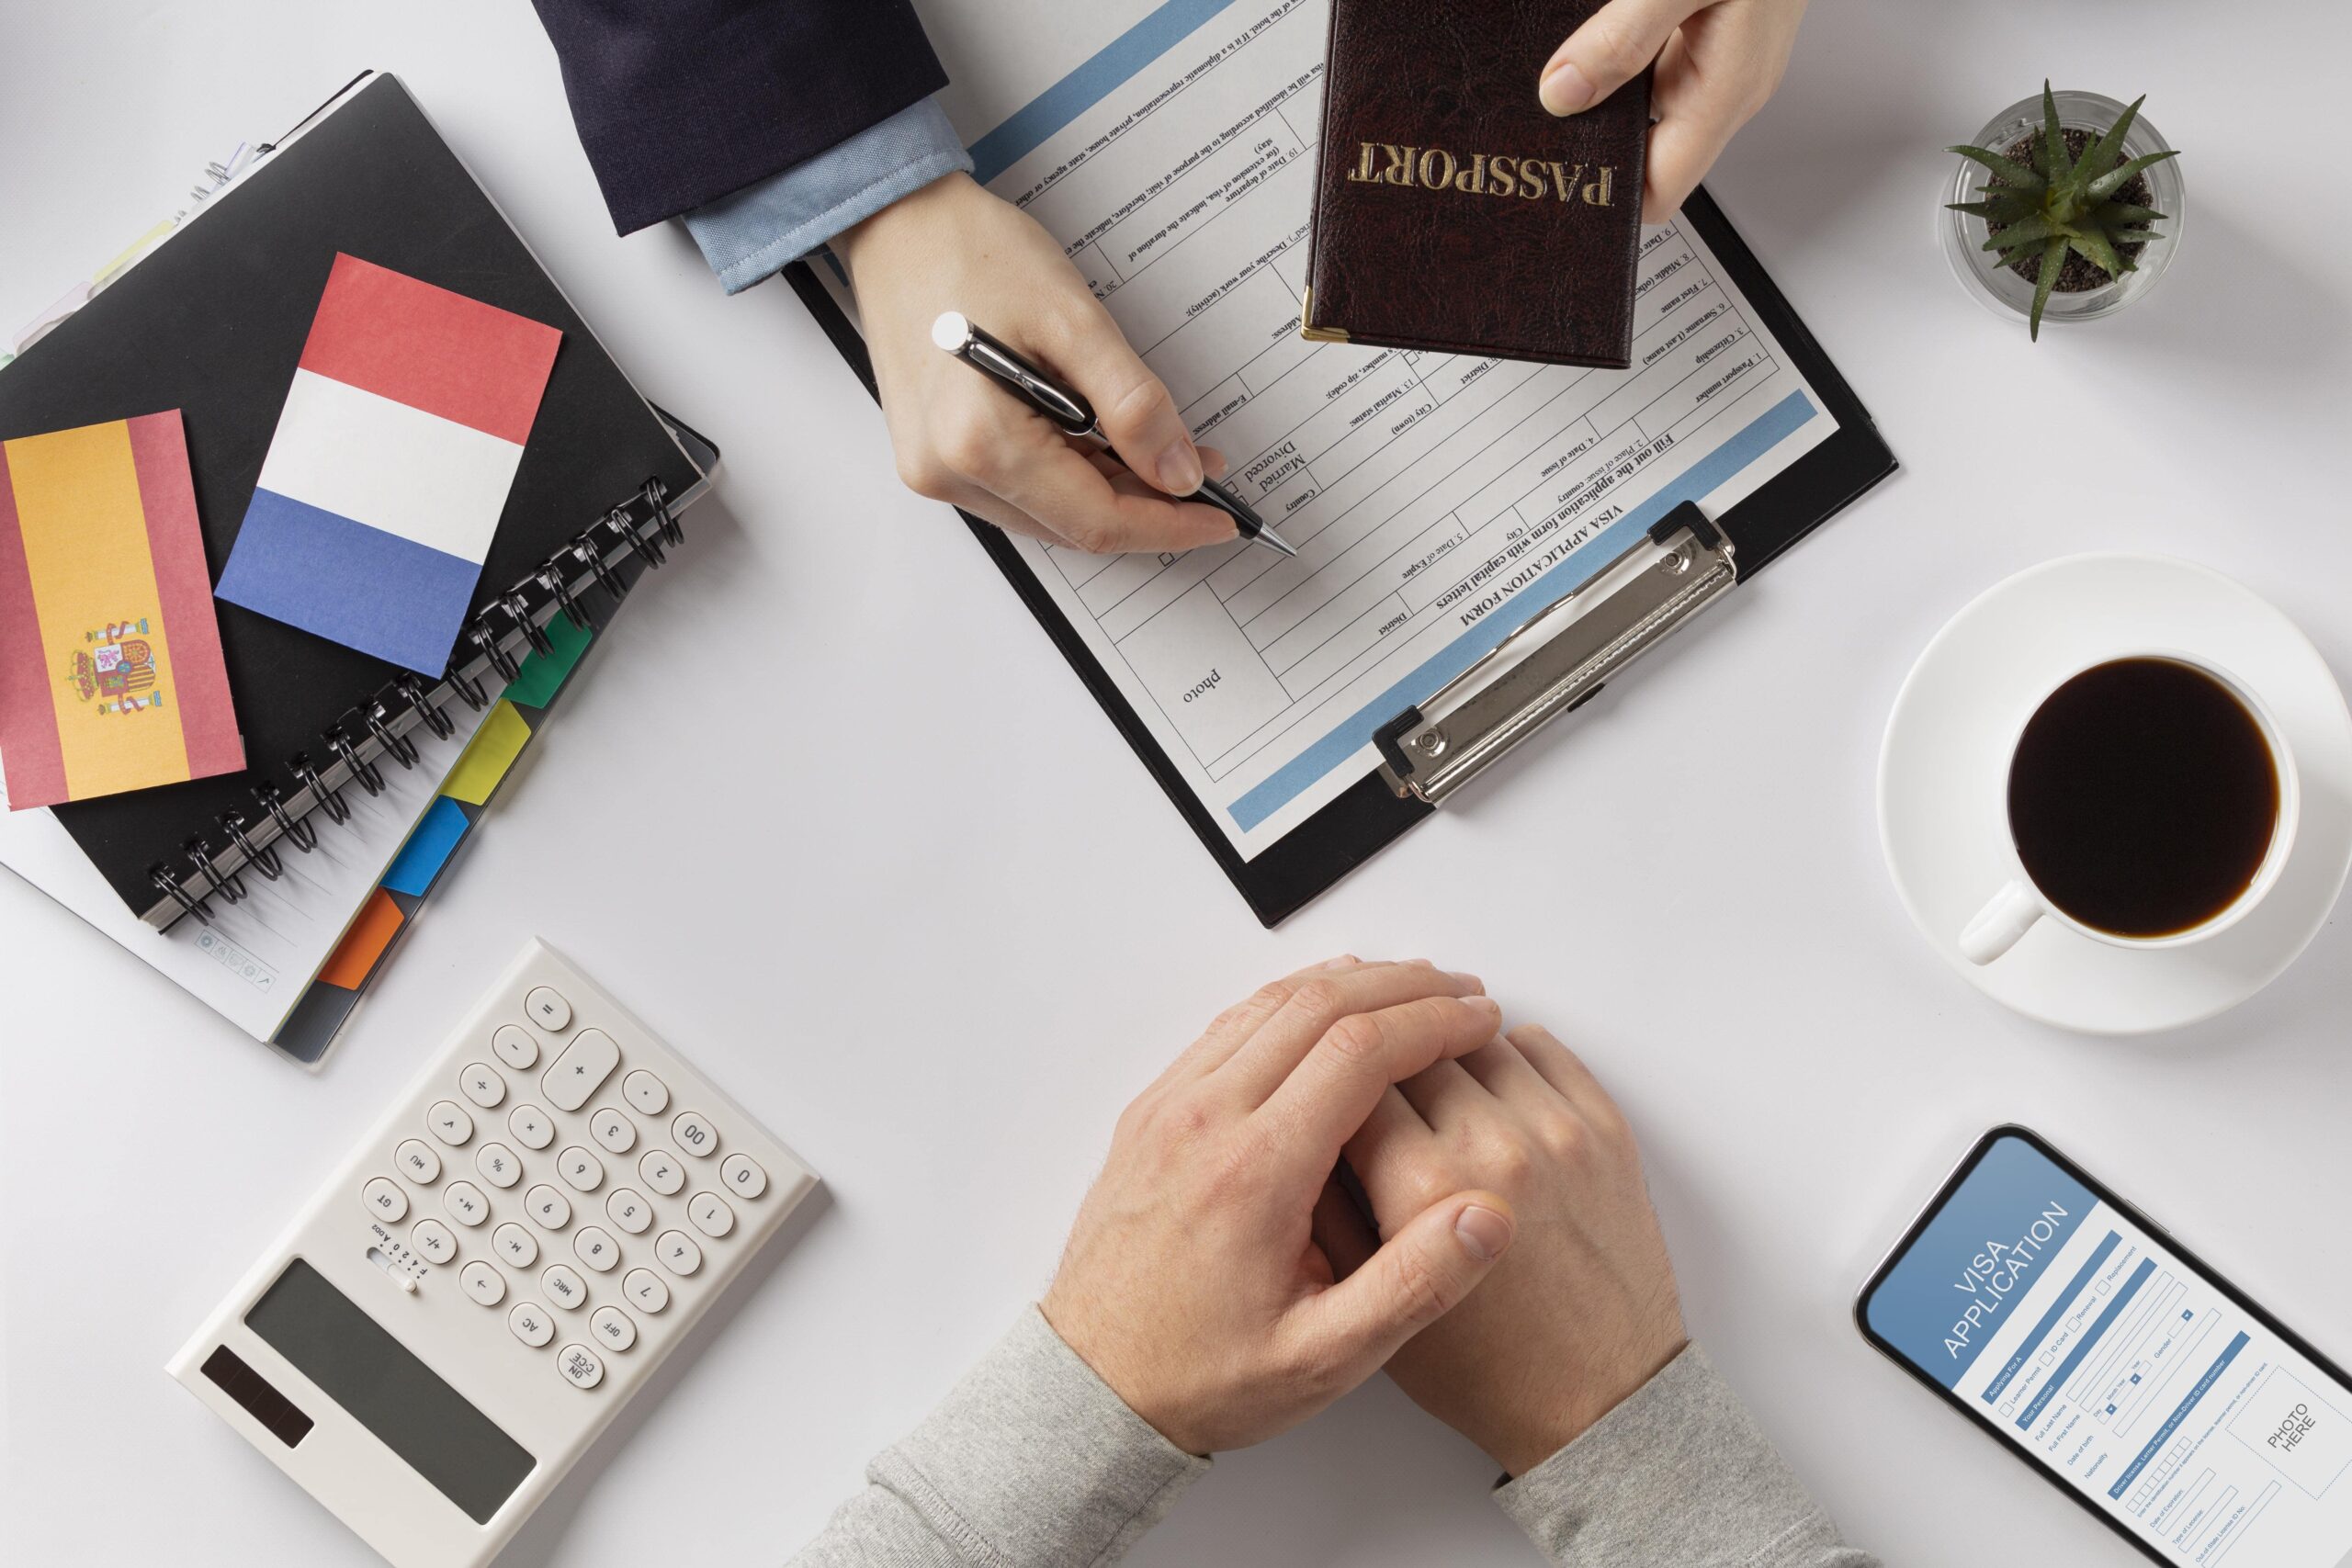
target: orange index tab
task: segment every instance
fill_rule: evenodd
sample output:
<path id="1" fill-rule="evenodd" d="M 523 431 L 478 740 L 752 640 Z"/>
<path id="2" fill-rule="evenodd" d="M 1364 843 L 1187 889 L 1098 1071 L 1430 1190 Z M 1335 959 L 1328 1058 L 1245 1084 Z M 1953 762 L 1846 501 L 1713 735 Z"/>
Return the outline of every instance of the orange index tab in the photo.
<path id="1" fill-rule="evenodd" d="M 347 990 L 360 989 L 376 963 L 404 923 L 403 914 L 391 896 L 379 887 L 373 891 L 319 973 L 318 981 Z"/>

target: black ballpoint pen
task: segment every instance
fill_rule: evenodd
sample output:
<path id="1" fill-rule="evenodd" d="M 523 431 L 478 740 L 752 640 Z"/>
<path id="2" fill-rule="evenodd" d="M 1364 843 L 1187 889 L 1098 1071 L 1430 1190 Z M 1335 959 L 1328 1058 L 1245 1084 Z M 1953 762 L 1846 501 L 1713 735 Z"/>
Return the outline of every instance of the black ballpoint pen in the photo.
<path id="1" fill-rule="evenodd" d="M 936 346 L 994 378 L 1070 436 L 1091 440 L 1116 458 L 1091 405 L 1081 395 L 1054 380 L 1047 373 L 956 311 L 943 312 L 934 322 L 933 335 Z M 1234 519 L 1238 536 L 1293 558 L 1299 553 L 1230 488 L 1204 476 L 1199 491 L 1185 498 L 1214 506 Z"/>

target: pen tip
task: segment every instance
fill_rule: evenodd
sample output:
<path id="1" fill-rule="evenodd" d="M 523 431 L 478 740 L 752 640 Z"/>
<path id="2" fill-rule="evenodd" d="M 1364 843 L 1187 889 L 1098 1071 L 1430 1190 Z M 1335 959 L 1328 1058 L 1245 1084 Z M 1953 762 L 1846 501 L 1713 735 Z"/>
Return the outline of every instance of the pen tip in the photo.
<path id="1" fill-rule="evenodd" d="M 1299 553 L 1297 549 L 1277 533 L 1272 525 L 1261 524 L 1260 530 L 1255 536 L 1257 541 L 1272 548 L 1286 557 L 1296 558 Z"/>

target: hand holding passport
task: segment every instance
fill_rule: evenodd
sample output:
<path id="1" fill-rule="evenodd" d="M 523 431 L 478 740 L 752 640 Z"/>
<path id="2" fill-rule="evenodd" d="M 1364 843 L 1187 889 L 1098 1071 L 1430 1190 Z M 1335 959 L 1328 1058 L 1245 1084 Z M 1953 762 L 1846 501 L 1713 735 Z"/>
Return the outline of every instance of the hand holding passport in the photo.
<path id="1" fill-rule="evenodd" d="M 1645 191 L 1657 220 L 1680 203 L 1724 141 L 1776 85 L 1804 0 L 1616 0 L 1610 6 L 1547 0 L 1462 0 L 1435 11 L 1386 0 L 1333 0 L 1304 332 L 1309 339 L 1611 368 L 1628 367 L 1633 335 L 1634 285 Z M 1653 78 L 1664 117 L 1652 135 Z"/>
<path id="2" fill-rule="evenodd" d="M 1637 225 L 1671 215 L 1735 130 L 1770 96 L 1787 58 L 1805 0 L 1468 0 L 1434 8 L 1408 0 L 1334 0 L 1326 115 L 1349 121 L 1324 130 L 1312 304 L 1304 325 L 1348 332 L 1357 343 L 1401 343 L 1582 364 L 1624 364 Z M 1007 530 L 1093 551 L 1182 549 L 1231 537 L 1214 514 L 1169 501 L 1193 486 L 1191 462 L 1218 458 L 1190 445 L 1173 400 L 1034 220 L 959 175 L 922 186 L 835 241 L 860 301 L 900 473 L 911 487 Z M 1133 468 L 1157 477 L 1159 454 L 1181 449 L 1189 461 L 1178 481 L 1154 488 L 1073 469 L 1071 450 L 1036 416 L 1021 414 L 931 348 L 928 327 L 944 308 L 969 312 L 1125 422 L 1110 432 Z M 1367 200 L 1322 226 L 1331 181 Z"/>
<path id="3" fill-rule="evenodd" d="M 1730 140 L 1773 96 L 1788 62 L 1807 0 L 1617 0 L 1590 12 L 1544 65 L 1538 96 L 1546 110 L 1564 117 L 1587 110 L 1656 63 L 1643 222 L 1659 224 L 1672 216 L 1707 174 Z M 1589 7 L 1568 6 L 1560 20 L 1564 26 Z"/>

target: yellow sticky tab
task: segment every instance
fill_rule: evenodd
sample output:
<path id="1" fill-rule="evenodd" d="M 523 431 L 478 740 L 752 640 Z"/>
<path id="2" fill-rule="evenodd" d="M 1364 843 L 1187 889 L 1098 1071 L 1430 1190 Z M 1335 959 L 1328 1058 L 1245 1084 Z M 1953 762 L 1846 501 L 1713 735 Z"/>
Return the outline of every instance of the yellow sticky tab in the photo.
<path id="1" fill-rule="evenodd" d="M 469 804 L 482 805 L 507 772 L 531 735 L 531 728 L 512 704 L 503 700 L 496 703 L 447 776 L 440 793 Z"/>

